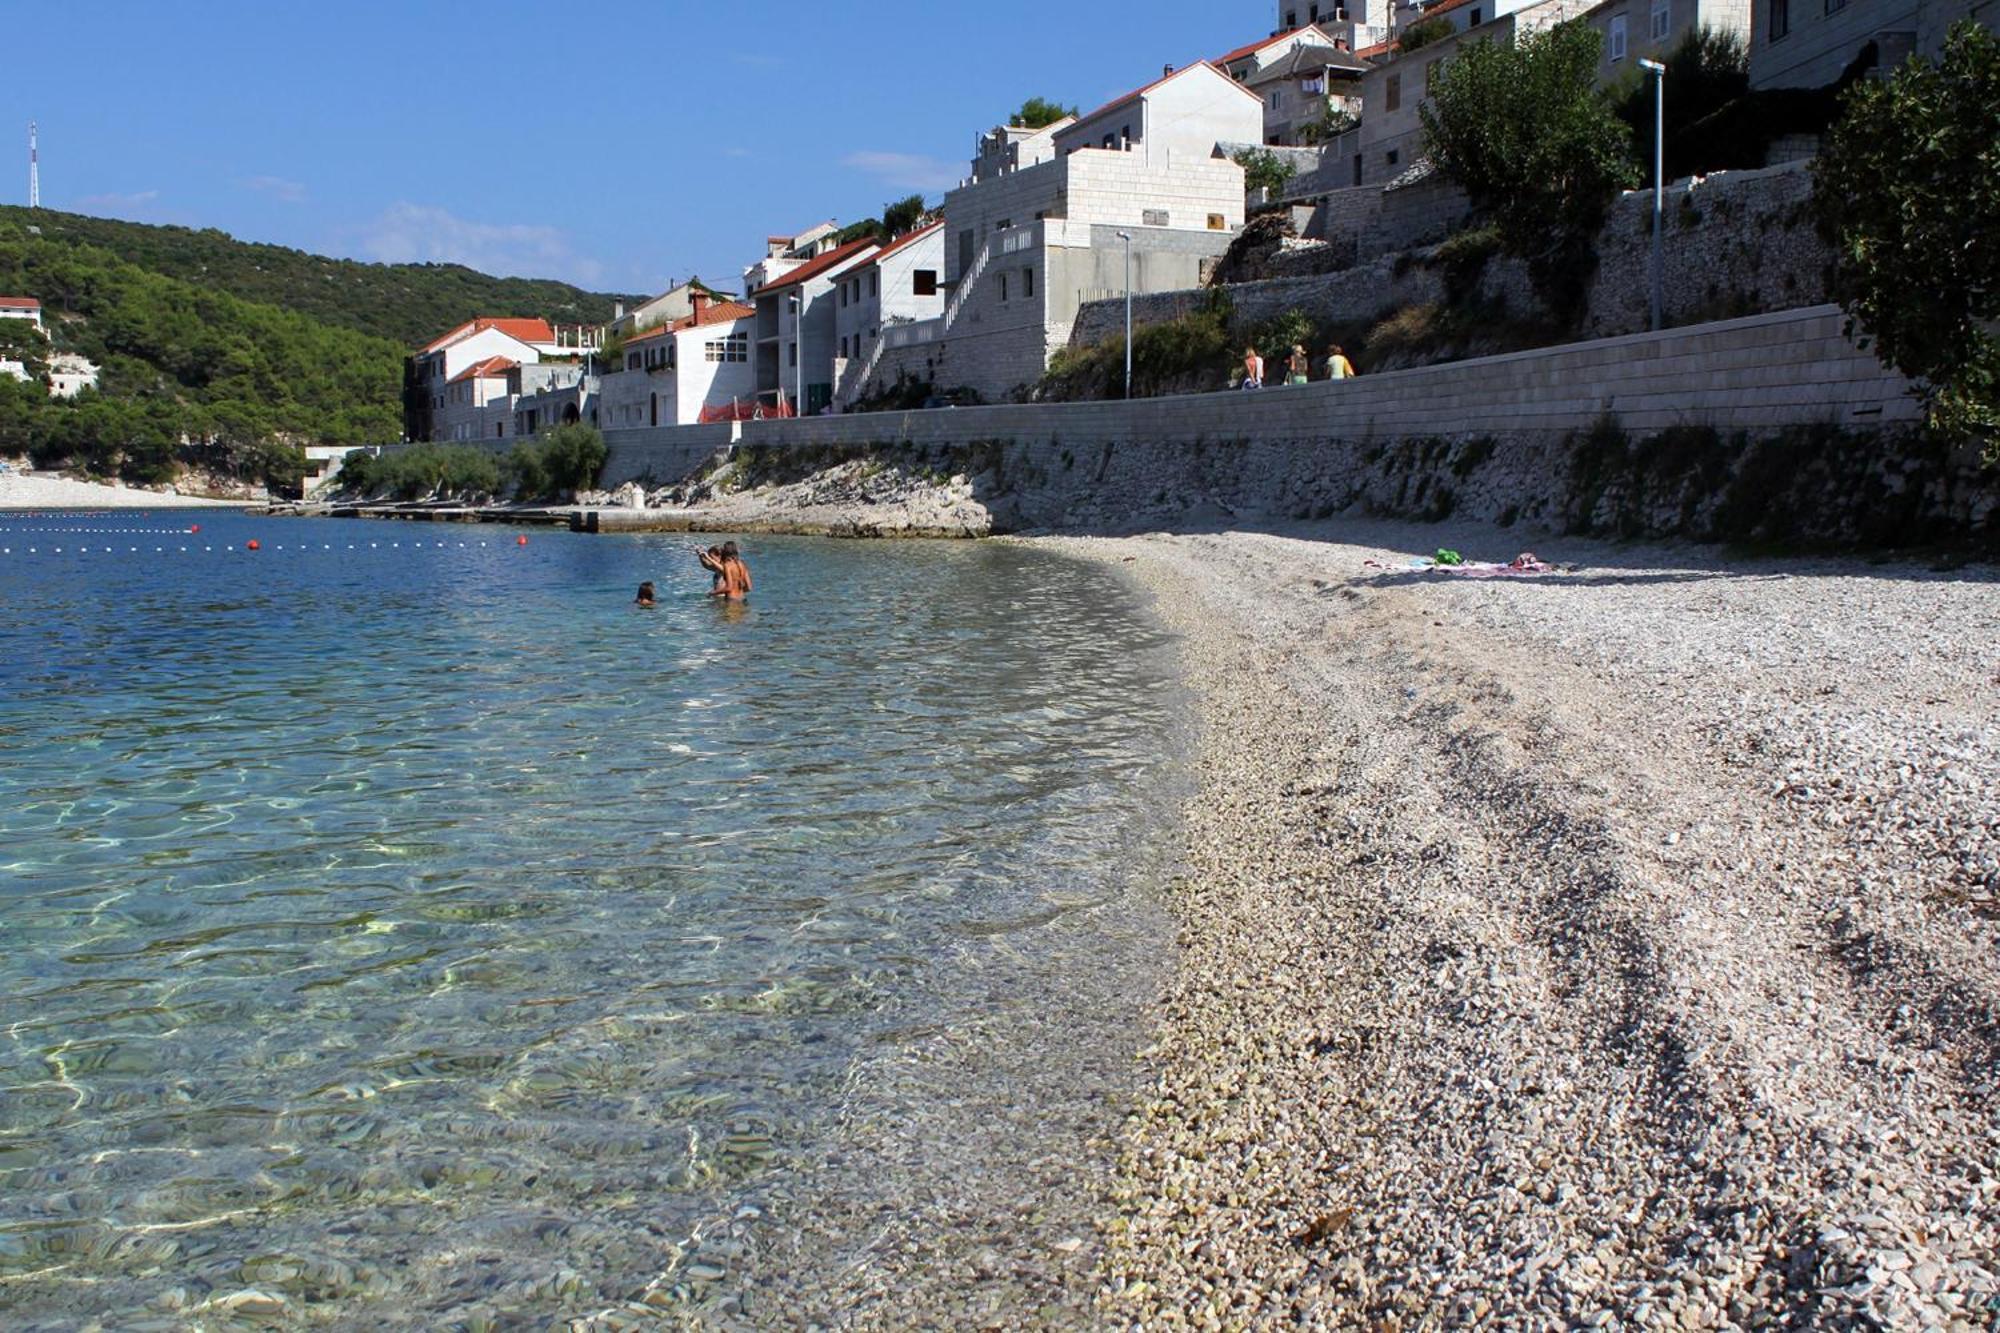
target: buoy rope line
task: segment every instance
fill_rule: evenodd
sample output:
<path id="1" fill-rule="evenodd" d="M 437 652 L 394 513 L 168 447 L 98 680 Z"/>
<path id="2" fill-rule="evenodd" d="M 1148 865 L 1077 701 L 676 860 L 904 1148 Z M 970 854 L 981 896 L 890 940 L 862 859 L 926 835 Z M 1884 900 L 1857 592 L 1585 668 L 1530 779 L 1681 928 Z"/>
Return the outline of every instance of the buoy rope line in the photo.
<path id="1" fill-rule="evenodd" d="M 143 547 L 133 546 L 123 549 L 82 545 L 20 548 L 0 545 L 0 556 L 29 555 L 66 555 L 164 553 L 260 553 L 264 551 L 327 552 L 339 551 L 481 549 L 493 545 L 487 541 L 450 543 L 444 542 L 318 544 L 310 543 L 275 544 L 267 547 L 254 538 L 239 546 L 233 544 L 171 547 L 155 546 L 148 553 Z M 528 546 L 527 538 L 521 535 L 511 545 L 518 549 Z"/>
<path id="2" fill-rule="evenodd" d="M 198 526 L 187 528 L 86 527 L 70 528 L 46 528 L 40 527 L 18 528 L 0 528 L 0 534 L 33 536 L 86 534 L 105 535 L 188 535 L 200 530 Z"/>

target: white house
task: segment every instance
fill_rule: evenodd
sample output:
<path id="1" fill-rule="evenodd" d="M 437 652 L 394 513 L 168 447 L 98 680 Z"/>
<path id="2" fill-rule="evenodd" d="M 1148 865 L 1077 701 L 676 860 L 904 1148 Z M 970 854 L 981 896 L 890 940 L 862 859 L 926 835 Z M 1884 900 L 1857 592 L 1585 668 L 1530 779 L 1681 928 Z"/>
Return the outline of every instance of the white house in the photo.
<path id="1" fill-rule="evenodd" d="M 507 375 L 520 364 L 502 355 L 493 355 L 467 365 L 440 387 L 440 405 L 433 410 L 433 440 L 458 442 L 507 438 L 512 404 Z"/>
<path id="2" fill-rule="evenodd" d="M 794 235 L 773 235 L 766 238 L 767 251 L 765 256 L 743 270 L 745 299 L 752 298 L 758 289 L 785 276 L 836 247 L 840 227 L 829 219 Z"/>
<path id="3" fill-rule="evenodd" d="M 1214 65 L 1202 62 L 1177 70 L 1169 67 L 1161 78 L 1080 117 L 1052 137 L 1055 153 L 1062 156 L 1088 148 L 1134 153 L 1145 166 L 1164 169 L 1182 161 L 1211 159 L 1219 142 L 1254 143 L 1261 141 L 1263 129 L 1262 101 Z"/>
<path id="4" fill-rule="evenodd" d="M 1272 40 L 1305 31 L 1309 41 L 1325 42 L 1334 37 L 1344 38 L 1353 49 L 1387 39 L 1396 23 L 1398 9 L 1410 9 L 1413 0 L 1303 0 L 1279 0 Z M 1243 54 L 1240 50 L 1216 62 L 1235 75 L 1232 62 Z M 1270 59 L 1282 58 L 1287 51 L 1281 47 Z M 1312 29 L 1318 29 L 1318 36 L 1311 36 Z"/>
<path id="5" fill-rule="evenodd" d="M 532 365 L 548 359 L 577 358 L 581 352 L 576 340 L 559 336 L 546 320 L 531 318 L 480 318 L 465 322 L 415 352 L 406 363 L 405 394 L 405 433 L 410 440 L 436 440 L 468 437 L 452 433 L 471 422 L 463 413 L 474 391 L 447 392 L 470 367 L 498 359 L 517 365 Z M 451 430 L 443 429 L 438 423 L 449 407 L 458 409 L 451 413 Z"/>
<path id="6" fill-rule="evenodd" d="M 54 397 L 73 398 L 85 389 L 93 389 L 97 386 L 99 369 L 96 364 L 79 354 L 59 351 L 49 357 L 48 381 L 50 394 Z"/>
<path id="7" fill-rule="evenodd" d="M 803 392 L 805 413 L 820 412 L 832 402 L 835 377 L 838 283 L 880 248 L 880 242 L 870 236 L 821 252 L 817 257 L 757 289 L 752 296 L 756 309 L 756 389 L 761 402 L 774 409 L 781 403 L 795 404 Z"/>
<path id="8" fill-rule="evenodd" d="M 597 410 L 599 425 L 606 429 L 691 424 L 722 414 L 747 412 L 755 401 L 754 335 L 757 309 L 743 302 L 710 302 L 697 293 L 693 311 L 683 319 L 640 333 L 625 343 L 622 366 L 601 378 Z"/>
<path id="9" fill-rule="evenodd" d="M 611 335 L 626 336 L 684 318 L 694 312 L 693 297 L 698 291 L 709 301 L 729 300 L 731 296 L 705 284 L 697 276 L 627 310 L 620 305 L 607 329 Z"/>
<path id="10" fill-rule="evenodd" d="M 1294 46 L 1288 54 L 1253 72 L 1243 81 L 1246 87 L 1265 101 L 1263 143 L 1282 146 L 1306 146 L 1322 142 L 1320 132 L 1330 111 L 1341 111 L 1358 121 L 1362 107 L 1360 83 L 1369 66 L 1349 50 L 1344 39 L 1336 39 L 1333 45 L 1303 44 Z"/>
<path id="11" fill-rule="evenodd" d="M 940 217 L 893 239 L 842 278 L 837 286 L 835 325 L 835 401 L 844 407 L 879 385 L 875 372 L 887 339 L 906 346 L 919 326 L 934 325 L 944 312 L 944 223 Z"/>
<path id="12" fill-rule="evenodd" d="M 1263 109 L 1258 98 L 1216 67 L 1203 63 L 1177 70 L 1054 131 L 1049 159 L 988 175 L 976 160 L 972 180 L 947 194 L 943 207 L 944 304 L 937 318 L 889 331 L 865 382 L 892 381 L 899 370 L 948 388 L 967 388 L 990 400 L 1004 397 L 1039 380 L 1052 349 L 1066 345 L 1079 304 L 1123 292 L 1128 244 L 1132 290 L 1139 293 L 1196 287 L 1244 223 L 1243 169 L 1216 154 L 1219 143 L 1257 143 L 1262 137 Z"/>
<path id="13" fill-rule="evenodd" d="M 30 322 L 38 332 L 45 332 L 40 303 L 35 297 L 0 296 L 0 319 L 24 320 Z"/>
<path id="14" fill-rule="evenodd" d="M 1054 140 L 1056 135 L 1075 123 L 1075 118 L 1066 116 L 1047 126 L 1036 128 L 1014 125 L 999 126 L 980 135 L 975 147 L 971 180 L 982 180 L 1050 160 L 1055 154 Z"/>

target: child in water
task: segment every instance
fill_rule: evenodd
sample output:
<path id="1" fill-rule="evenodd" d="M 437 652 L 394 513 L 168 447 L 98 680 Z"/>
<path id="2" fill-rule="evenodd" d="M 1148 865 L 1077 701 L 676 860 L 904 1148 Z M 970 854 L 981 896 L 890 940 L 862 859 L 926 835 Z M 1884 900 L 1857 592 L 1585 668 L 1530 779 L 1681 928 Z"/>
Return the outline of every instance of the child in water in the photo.
<path id="1" fill-rule="evenodd" d="M 654 585 L 650 580 L 640 583 L 634 602 L 637 607 L 644 609 L 653 609 L 656 604 Z"/>

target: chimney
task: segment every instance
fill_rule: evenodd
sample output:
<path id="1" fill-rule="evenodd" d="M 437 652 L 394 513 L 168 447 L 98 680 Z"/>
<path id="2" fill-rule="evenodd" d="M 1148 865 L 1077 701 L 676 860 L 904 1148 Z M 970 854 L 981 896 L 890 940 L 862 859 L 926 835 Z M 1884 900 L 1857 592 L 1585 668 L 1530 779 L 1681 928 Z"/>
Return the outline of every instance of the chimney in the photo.
<path id="1" fill-rule="evenodd" d="M 1162 78 L 1172 76 L 1175 72 L 1175 66 L 1172 64 L 1165 64 Z"/>
<path id="2" fill-rule="evenodd" d="M 706 291 L 697 287 L 691 290 L 690 301 L 692 316 L 696 323 L 699 323 L 702 316 L 710 304 L 710 299 Z"/>
<path id="3" fill-rule="evenodd" d="M 1336 37 L 1334 43 L 1334 48 L 1339 51 L 1346 52 L 1350 50 L 1350 46 L 1348 40 L 1343 37 Z"/>
<path id="4" fill-rule="evenodd" d="M 623 301 L 614 301 L 614 320 L 622 318 L 625 312 Z"/>

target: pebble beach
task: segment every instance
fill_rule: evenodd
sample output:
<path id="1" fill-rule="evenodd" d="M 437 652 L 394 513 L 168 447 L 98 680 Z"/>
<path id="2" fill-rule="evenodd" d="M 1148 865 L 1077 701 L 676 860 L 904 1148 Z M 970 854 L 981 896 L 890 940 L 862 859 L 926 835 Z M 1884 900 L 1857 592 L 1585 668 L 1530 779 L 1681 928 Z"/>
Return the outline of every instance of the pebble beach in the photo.
<path id="1" fill-rule="evenodd" d="M 0 513 L 9 511 L 209 508 L 221 506 L 240 507 L 248 501 L 212 499 L 162 491 L 82 481 L 56 475 L 31 475 L 11 468 L 0 474 Z"/>
<path id="2" fill-rule="evenodd" d="M 1144 1098 L 1127 1125 L 1118 1177 L 1104 1209 L 1096 1310 L 1105 1326 L 1147 1328 L 1516 1326 L 1992 1328 L 2000 1302 L 2000 589 L 1993 570 L 1855 561 L 1734 561 L 1711 549 L 1562 544 L 1539 555 L 1567 568 L 1545 577 L 1472 579 L 1408 568 L 1438 528 L 1342 524 L 1336 532 L 1042 539 L 1129 571 L 1152 589 L 1201 705 L 1184 874 L 1168 893 L 1181 956 L 1160 1003 Z M 1491 529 L 1450 534 L 1484 559 L 1509 560 L 1521 537 Z"/>

